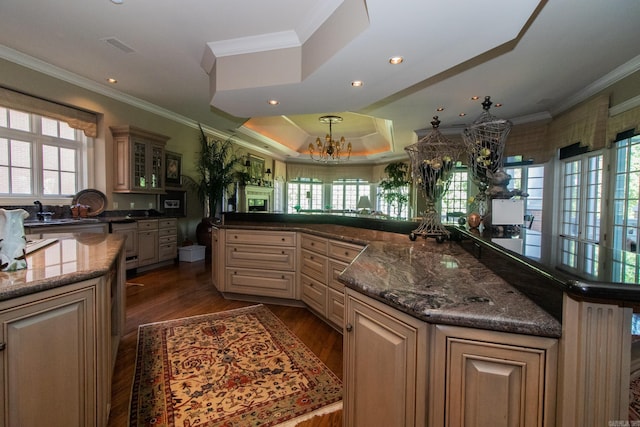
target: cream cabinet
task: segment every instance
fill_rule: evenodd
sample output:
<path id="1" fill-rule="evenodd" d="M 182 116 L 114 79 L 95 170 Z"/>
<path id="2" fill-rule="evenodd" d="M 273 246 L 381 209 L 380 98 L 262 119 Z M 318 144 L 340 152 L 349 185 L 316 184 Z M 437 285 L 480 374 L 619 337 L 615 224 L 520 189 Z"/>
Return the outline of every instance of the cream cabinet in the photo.
<path id="1" fill-rule="evenodd" d="M 437 325 L 435 329 L 435 350 L 432 360 L 432 409 L 430 413 L 431 424 L 450 427 L 467 426 L 509 426 L 532 427 L 555 426 L 558 343 L 556 339 L 498 332 L 451 326 Z"/>
<path id="2" fill-rule="evenodd" d="M 158 219 L 150 219 L 148 220 L 138 220 L 138 267 L 141 267 L 153 264 L 158 263 Z"/>
<path id="3" fill-rule="evenodd" d="M 225 233 L 224 243 L 225 269 L 224 283 L 220 291 L 225 292 L 266 297 L 292 299 L 296 297 L 295 277 L 296 259 L 296 233 L 284 231 L 238 230 L 218 230 L 217 239 L 221 232 Z"/>
<path id="4" fill-rule="evenodd" d="M 300 279 L 300 299 L 322 317 L 326 317 L 327 297 L 327 287 L 329 264 L 327 255 L 328 239 L 303 233 L 300 237 L 300 246 L 301 246 L 299 263 Z"/>
<path id="5" fill-rule="evenodd" d="M 108 348 L 111 335 L 111 315 L 108 306 L 110 286 L 105 283 L 106 278 L 98 278 L 0 303 L 0 344 L 3 348 L 0 352 L 0 398 L 1 408 L 0 421 L 2 426 L 57 426 L 61 427 L 78 426 L 106 426 L 108 417 L 113 349 Z"/>
<path id="6" fill-rule="evenodd" d="M 158 220 L 158 262 L 177 259 L 177 219 L 173 218 L 164 218 Z"/>
<path id="7" fill-rule="evenodd" d="M 427 324 L 348 288 L 345 303 L 346 311 L 344 341 L 344 425 L 352 427 L 367 427 L 374 426 L 397 427 L 426 426 L 427 380 L 427 349 L 428 333 Z"/>
<path id="8" fill-rule="evenodd" d="M 124 193 L 151 193 L 156 194 L 164 192 L 164 148 L 169 137 L 131 126 L 117 126 L 110 128 L 113 137 L 115 166 L 113 191 Z"/>
<path id="9" fill-rule="evenodd" d="M 138 229 L 137 222 L 133 221 L 132 222 L 122 223 L 111 223 L 111 233 L 123 235 L 126 237 L 125 244 L 125 257 L 126 269 L 133 269 L 138 267 Z"/>
<path id="10" fill-rule="evenodd" d="M 301 300 L 304 302 L 318 314 L 327 320 L 334 326 L 342 330 L 344 323 L 344 285 L 336 279 L 348 265 L 362 250 L 362 246 L 341 241 L 321 237 L 309 234 L 301 233 L 300 238 L 300 256 L 299 263 Z"/>

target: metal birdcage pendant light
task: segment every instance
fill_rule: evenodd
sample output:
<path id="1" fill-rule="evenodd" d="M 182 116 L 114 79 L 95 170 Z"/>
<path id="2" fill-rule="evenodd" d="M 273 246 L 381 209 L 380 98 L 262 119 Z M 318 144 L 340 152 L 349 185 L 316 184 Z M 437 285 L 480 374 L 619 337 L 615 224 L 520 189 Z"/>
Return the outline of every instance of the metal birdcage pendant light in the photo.
<path id="1" fill-rule="evenodd" d="M 317 137 L 315 144 L 310 143 L 308 148 L 311 159 L 319 162 L 330 163 L 336 163 L 349 160 L 352 149 L 351 141 L 347 143 L 344 137 L 342 137 L 338 140 L 334 140 L 332 133 L 332 124 L 342 122 L 343 118 L 339 116 L 331 115 L 327 115 L 319 118 L 319 121 L 329 125 L 329 134 L 326 135 L 324 139 Z"/>

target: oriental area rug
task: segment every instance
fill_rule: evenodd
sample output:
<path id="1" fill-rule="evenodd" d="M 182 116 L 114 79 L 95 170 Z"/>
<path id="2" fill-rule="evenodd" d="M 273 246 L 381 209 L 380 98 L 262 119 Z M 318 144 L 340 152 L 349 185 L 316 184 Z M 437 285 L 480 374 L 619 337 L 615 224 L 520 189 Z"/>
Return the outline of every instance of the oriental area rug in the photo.
<path id="1" fill-rule="evenodd" d="M 130 407 L 130 426 L 206 427 L 267 426 L 292 426 L 320 414 L 337 411 L 342 408 L 342 382 L 263 304 L 250 307 L 193 317 L 139 326 L 135 374 Z"/>

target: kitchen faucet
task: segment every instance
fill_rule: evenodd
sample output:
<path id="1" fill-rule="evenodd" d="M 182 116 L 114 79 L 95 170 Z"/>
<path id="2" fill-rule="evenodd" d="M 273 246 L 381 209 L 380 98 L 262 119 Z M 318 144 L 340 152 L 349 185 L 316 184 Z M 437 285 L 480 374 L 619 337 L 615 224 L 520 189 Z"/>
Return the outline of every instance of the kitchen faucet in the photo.
<path id="1" fill-rule="evenodd" d="M 42 203 L 38 200 L 34 201 L 34 204 L 38 206 L 37 218 L 40 220 L 43 220 L 44 218 L 43 211 L 43 207 Z"/>

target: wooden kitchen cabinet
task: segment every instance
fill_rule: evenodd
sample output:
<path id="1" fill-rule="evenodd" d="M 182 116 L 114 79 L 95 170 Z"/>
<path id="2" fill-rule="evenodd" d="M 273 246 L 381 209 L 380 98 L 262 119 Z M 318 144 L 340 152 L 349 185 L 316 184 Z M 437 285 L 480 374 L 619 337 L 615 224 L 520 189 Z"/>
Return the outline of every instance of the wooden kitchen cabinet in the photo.
<path id="1" fill-rule="evenodd" d="M 132 222 L 118 223 L 111 223 L 111 233 L 123 235 L 126 237 L 125 244 L 125 261 L 127 270 L 138 267 L 138 229 L 137 222 L 133 221 Z"/>
<path id="2" fill-rule="evenodd" d="M 158 250 L 158 260 L 159 262 L 177 259 L 177 219 L 173 218 L 164 218 L 159 220 L 158 221 L 158 241 L 159 245 Z"/>
<path id="3" fill-rule="evenodd" d="M 165 188 L 164 177 L 164 148 L 169 137 L 131 126 L 115 126 L 110 128 L 113 138 L 115 167 L 113 192 L 120 193 L 147 193 L 156 194 L 163 193 Z"/>
<path id="4" fill-rule="evenodd" d="M 555 426 L 556 399 L 557 343 L 556 339 L 441 325 L 435 325 L 435 350 L 432 360 L 432 407 L 430 413 L 430 424 L 451 427 L 513 426 L 532 427 Z"/>
<path id="5" fill-rule="evenodd" d="M 0 398 L 1 408 L 0 421 L 2 426 L 57 426 L 62 427 L 105 426 L 107 422 L 110 397 L 111 351 L 105 347 L 109 343 L 111 321 L 109 311 L 103 304 L 109 300 L 107 293 L 109 289 L 102 277 L 66 286 L 62 289 L 50 290 L 4 302 L 0 306 L 0 341 L 3 347 L 0 353 Z"/>
<path id="6" fill-rule="evenodd" d="M 158 219 L 151 219 L 147 220 L 138 220 L 138 267 L 141 267 L 157 263 L 159 259 L 158 248 Z"/>
<path id="7" fill-rule="evenodd" d="M 426 323 L 352 290 L 347 288 L 345 305 L 346 309 L 344 340 L 344 425 L 354 427 L 384 426 L 391 427 L 426 426 L 427 384 L 427 347 L 428 331 Z"/>
<path id="8" fill-rule="evenodd" d="M 283 231 L 231 230 L 218 230 L 216 237 L 224 242 L 225 269 L 223 286 L 218 285 L 221 292 L 225 292 L 265 297 L 289 299 L 295 299 L 296 295 L 295 277 L 296 259 L 296 233 Z M 224 232 L 224 238 L 220 237 Z"/>

